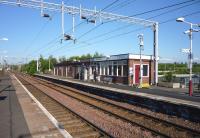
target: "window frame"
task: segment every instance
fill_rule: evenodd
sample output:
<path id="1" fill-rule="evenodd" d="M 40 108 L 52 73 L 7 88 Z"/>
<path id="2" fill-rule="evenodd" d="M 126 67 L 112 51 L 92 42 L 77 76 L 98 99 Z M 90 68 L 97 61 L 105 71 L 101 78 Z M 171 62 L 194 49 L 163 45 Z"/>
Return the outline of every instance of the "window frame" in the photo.
<path id="1" fill-rule="evenodd" d="M 123 76 L 122 71 L 122 66 L 124 65 L 118 65 L 117 68 L 117 73 L 118 71 L 117 76 L 122 77 Z M 120 76 L 119 74 L 120 72 Z M 120 68 L 120 69 L 119 70 L 119 68 Z"/>
<path id="2" fill-rule="evenodd" d="M 149 64 L 142 64 L 143 68 L 143 72 L 142 77 L 149 77 Z M 144 66 L 147 66 L 147 76 L 144 76 Z"/>

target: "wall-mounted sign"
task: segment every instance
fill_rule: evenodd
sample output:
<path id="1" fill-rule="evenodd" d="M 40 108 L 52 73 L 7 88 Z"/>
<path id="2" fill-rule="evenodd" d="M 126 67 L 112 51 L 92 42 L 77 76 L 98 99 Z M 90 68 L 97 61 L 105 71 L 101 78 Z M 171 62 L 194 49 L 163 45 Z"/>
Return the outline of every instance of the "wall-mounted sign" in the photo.
<path id="1" fill-rule="evenodd" d="M 130 67 L 129 70 L 129 74 L 131 74 L 132 76 L 133 72 L 133 67 Z"/>

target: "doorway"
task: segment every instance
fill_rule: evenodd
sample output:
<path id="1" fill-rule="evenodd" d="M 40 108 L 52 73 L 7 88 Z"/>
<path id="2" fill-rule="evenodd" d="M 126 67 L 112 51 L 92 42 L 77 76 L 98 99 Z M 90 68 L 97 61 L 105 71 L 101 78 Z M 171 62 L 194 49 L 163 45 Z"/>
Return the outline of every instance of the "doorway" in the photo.
<path id="1" fill-rule="evenodd" d="M 136 77 L 134 77 L 135 81 L 134 79 L 135 84 L 139 84 L 140 79 L 139 81 L 140 73 L 140 65 L 135 65 L 135 72 L 134 76 Z"/>

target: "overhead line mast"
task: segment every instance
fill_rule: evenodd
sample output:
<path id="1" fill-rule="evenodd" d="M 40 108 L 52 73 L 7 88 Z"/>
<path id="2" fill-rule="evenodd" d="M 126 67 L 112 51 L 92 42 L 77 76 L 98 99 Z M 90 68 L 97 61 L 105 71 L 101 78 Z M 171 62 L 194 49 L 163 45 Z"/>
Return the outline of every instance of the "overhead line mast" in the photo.
<path id="1" fill-rule="evenodd" d="M 105 20 L 113 20 L 125 22 L 129 23 L 138 24 L 146 26 L 151 26 L 155 23 L 154 21 L 146 20 L 143 19 L 126 16 L 105 12 L 93 10 L 87 9 L 83 9 L 85 8 L 80 9 L 79 7 L 71 6 L 64 6 L 64 12 L 69 13 L 67 14 L 72 14 L 77 15 L 75 14 L 80 14 L 86 17 L 93 17 L 95 18 L 100 17 Z M 57 4 L 53 3 L 40 1 L 34 0 L 0 0 L 0 3 L 5 4 L 13 5 L 17 5 L 23 7 L 33 8 L 37 9 L 41 9 L 41 4 L 43 8 L 43 9 L 51 11 L 55 11 L 60 12 L 62 11 L 62 4 Z M 43 4 L 41 3 L 43 2 Z"/>
<path id="2" fill-rule="evenodd" d="M 5 4 L 23 7 L 33 8 L 36 9 L 52 11 L 70 14 L 74 16 L 76 15 L 80 15 L 80 17 L 87 17 L 95 19 L 95 24 L 97 19 L 102 20 L 116 21 L 129 23 L 132 24 L 137 24 L 142 25 L 147 27 L 149 26 L 153 27 L 154 41 L 154 70 L 155 68 L 154 77 L 154 84 L 157 84 L 158 82 L 158 22 L 148 20 L 127 16 L 116 14 L 111 13 L 107 12 L 103 12 L 100 10 L 92 10 L 79 7 L 71 6 L 66 6 L 63 4 L 59 4 L 47 2 L 43 2 L 43 0 L 39 1 L 35 0 L 0 0 L 0 3 Z"/>

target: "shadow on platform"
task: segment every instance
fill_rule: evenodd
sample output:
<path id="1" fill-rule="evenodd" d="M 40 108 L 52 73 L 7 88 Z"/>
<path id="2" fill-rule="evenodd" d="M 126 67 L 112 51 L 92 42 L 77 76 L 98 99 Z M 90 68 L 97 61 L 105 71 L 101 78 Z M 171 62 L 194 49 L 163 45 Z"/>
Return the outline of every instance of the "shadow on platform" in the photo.
<path id="1" fill-rule="evenodd" d="M 9 85 L 7 86 L 1 90 L 0 91 L 1 94 L 3 91 L 16 91 L 14 89 L 10 89 L 11 87 L 11 85 Z"/>
<path id="2" fill-rule="evenodd" d="M 58 131 L 58 129 L 57 128 L 53 128 L 46 131 L 38 132 L 37 132 L 30 134 L 31 133 L 26 134 L 22 134 L 17 137 L 18 138 L 30 138 L 35 136 L 44 135 L 45 135 L 45 134 L 49 136 L 50 134 L 49 133 L 54 131 Z M 44 137 L 46 136 L 42 136 L 40 137 Z"/>
<path id="3" fill-rule="evenodd" d="M 3 100 L 4 100 L 8 97 L 6 96 L 0 96 L 0 101 Z"/>

